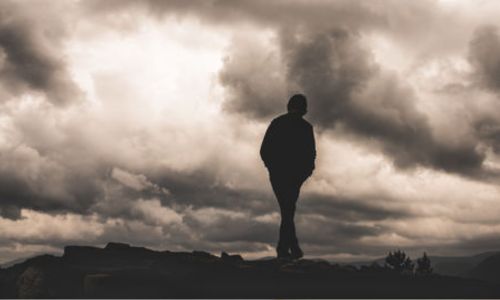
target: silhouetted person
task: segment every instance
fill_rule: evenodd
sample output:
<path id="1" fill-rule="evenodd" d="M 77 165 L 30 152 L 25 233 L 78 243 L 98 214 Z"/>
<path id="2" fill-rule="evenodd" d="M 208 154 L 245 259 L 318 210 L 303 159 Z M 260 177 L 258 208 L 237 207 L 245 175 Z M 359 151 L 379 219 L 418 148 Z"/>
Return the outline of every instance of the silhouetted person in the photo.
<path id="1" fill-rule="evenodd" d="M 262 159 L 269 172 L 271 184 L 279 204 L 281 212 L 281 220 L 279 241 L 276 250 L 279 258 L 301 258 L 303 253 L 299 246 L 295 231 L 294 216 L 300 189 L 303 183 L 312 173 L 315 167 L 314 161 L 316 156 L 315 143 L 312 125 L 302 118 L 307 112 L 307 101 L 305 95 L 297 94 L 290 98 L 287 107 L 289 112 L 274 119 L 268 127 L 261 146 L 260 153 Z"/>

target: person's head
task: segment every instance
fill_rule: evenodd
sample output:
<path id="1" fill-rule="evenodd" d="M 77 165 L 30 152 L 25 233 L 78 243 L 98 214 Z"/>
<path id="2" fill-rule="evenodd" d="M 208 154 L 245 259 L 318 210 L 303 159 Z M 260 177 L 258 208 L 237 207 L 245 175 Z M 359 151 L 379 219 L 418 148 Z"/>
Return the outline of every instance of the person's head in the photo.
<path id="1" fill-rule="evenodd" d="M 288 112 L 300 114 L 302 116 L 306 114 L 307 112 L 307 101 L 306 97 L 302 94 L 294 94 L 290 99 L 287 106 Z"/>

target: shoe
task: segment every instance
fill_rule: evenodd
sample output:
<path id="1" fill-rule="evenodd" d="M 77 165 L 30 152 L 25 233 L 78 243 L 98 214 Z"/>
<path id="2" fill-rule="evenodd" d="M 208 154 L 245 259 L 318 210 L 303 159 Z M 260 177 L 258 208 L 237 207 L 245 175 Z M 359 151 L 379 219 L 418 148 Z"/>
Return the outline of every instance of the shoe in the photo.
<path id="1" fill-rule="evenodd" d="M 303 257 L 304 255 L 303 251 L 298 246 L 296 247 L 292 247 L 291 250 L 290 257 L 293 259 L 299 259 Z"/>

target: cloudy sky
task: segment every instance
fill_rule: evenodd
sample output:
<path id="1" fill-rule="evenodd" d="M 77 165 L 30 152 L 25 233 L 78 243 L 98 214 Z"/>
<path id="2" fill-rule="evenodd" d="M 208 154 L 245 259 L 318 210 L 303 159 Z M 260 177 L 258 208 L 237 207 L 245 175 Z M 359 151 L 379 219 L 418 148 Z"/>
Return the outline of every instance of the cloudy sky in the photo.
<path id="1" fill-rule="evenodd" d="M 297 0 L 199 1 L 0 1 L 0 263 L 41 252 L 58 253 L 65 244 L 103 245 L 112 240 L 158 249 L 241 253 L 248 258 L 274 255 L 279 220 L 278 207 L 258 152 L 263 135 L 271 119 L 284 112 L 287 99 L 297 91 L 308 95 L 310 112 L 306 117 L 314 126 L 318 149 L 317 170 L 303 188 L 296 218 L 298 234 L 307 255 L 340 261 L 359 260 L 382 256 L 398 247 L 417 257 L 423 250 L 433 255 L 464 255 L 500 249 L 500 28 L 499 1 L 382 1 L 301 1 Z"/>

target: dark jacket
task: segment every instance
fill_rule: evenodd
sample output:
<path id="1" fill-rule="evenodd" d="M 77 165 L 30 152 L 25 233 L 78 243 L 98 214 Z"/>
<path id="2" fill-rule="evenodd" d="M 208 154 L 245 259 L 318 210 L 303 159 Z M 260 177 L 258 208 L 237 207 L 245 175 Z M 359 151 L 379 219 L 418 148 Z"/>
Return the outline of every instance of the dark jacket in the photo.
<path id="1" fill-rule="evenodd" d="M 287 113 L 276 118 L 272 121 L 267 130 L 261 146 L 260 153 L 262 159 L 270 172 L 283 172 L 306 178 L 311 175 L 315 167 L 315 162 L 316 155 L 315 142 L 312 125 L 297 114 L 293 113 Z"/>

